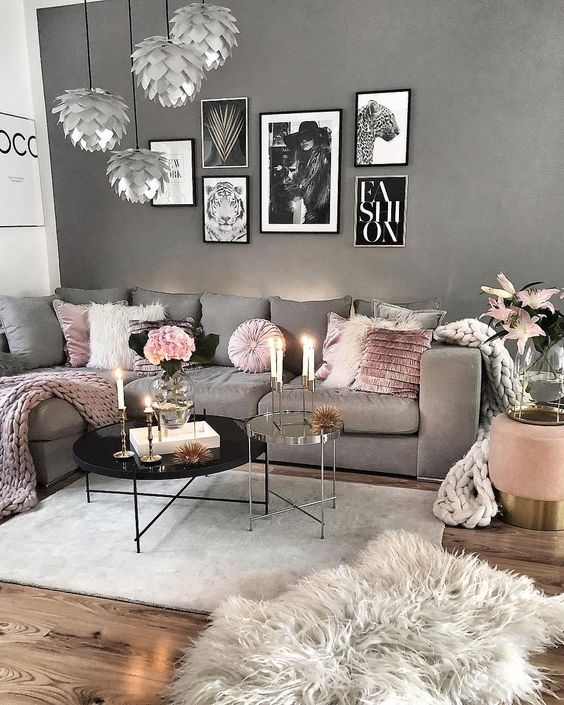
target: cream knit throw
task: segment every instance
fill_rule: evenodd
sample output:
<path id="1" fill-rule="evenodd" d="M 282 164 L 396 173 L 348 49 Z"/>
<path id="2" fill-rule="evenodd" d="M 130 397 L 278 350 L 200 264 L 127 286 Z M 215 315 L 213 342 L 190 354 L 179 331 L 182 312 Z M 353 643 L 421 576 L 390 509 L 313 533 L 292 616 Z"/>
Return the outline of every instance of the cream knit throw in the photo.
<path id="1" fill-rule="evenodd" d="M 51 397 L 58 397 L 70 403 L 91 427 L 98 427 L 112 423 L 116 414 L 115 384 L 95 373 L 75 370 L 65 370 L 54 372 L 40 372 L 0 378 L 0 517 L 28 510 L 37 504 L 35 488 L 36 484 L 35 470 L 28 442 L 29 413 L 42 402 Z"/>
<path id="2" fill-rule="evenodd" d="M 482 386 L 480 423 L 476 440 L 465 456 L 452 467 L 441 485 L 434 506 L 434 514 L 446 524 L 452 526 L 460 525 L 469 528 L 488 525 L 498 510 L 488 472 L 489 448 L 489 433 L 492 419 L 515 402 L 516 396 L 520 391 L 517 380 L 513 377 L 513 360 L 500 339 L 486 342 L 495 332 L 492 328 L 476 319 L 465 319 L 440 326 L 435 332 L 435 339 L 448 344 L 479 348 L 482 356 L 484 371 Z"/>

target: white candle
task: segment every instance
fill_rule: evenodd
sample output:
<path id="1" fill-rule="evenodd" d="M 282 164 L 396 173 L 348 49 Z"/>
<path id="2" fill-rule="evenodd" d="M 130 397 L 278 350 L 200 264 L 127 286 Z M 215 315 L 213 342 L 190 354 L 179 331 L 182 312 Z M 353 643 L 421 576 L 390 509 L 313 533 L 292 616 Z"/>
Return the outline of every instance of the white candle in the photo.
<path id="1" fill-rule="evenodd" d="M 314 366 L 315 365 L 314 360 L 314 356 L 315 352 L 313 342 L 313 340 L 309 341 L 308 358 L 308 380 L 313 380 L 315 371 Z"/>
<path id="2" fill-rule="evenodd" d="M 151 397 L 146 397 L 145 400 L 145 404 L 144 413 L 147 414 L 151 414 L 153 413 L 152 402 Z"/>
<path id="3" fill-rule="evenodd" d="M 303 348 L 302 369 L 302 377 L 307 377 L 308 373 L 308 356 L 309 340 L 305 335 L 302 339 Z"/>
<path id="4" fill-rule="evenodd" d="M 275 341 L 272 337 L 269 341 L 270 353 L 270 357 L 271 377 L 276 378 L 276 358 Z"/>
<path id="5" fill-rule="evenodd" d="M 123 376 L 122 369 L 116 369 L 114 374 L 116 379 L 117 392 L 118 406 L 119 409 L 125 409 L 124 391 Z"/>
<path id="6" fill-rule="evenodd" d="M 282 382 L 283 358 L 283 343 L 282 339 L 278 338 L 276 345 L 276 381 L 280 383 Z"/>

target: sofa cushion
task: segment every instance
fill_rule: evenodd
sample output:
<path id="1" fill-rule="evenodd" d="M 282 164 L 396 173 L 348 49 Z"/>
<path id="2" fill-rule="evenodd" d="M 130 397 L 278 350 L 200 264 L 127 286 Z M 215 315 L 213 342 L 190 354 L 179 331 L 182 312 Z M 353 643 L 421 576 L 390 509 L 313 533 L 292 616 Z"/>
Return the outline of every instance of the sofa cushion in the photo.
<path id="1" fill-rule="evenodd" d="M 228 344 L 232 334 L 239 325 L 245 321 L 257 318 L 270 319 L 270 308 L 268 299 L 209 293 L 205 292 L 201 297 L 202 313 L 201 324 L 206 334 L 215 333 L 219 335 L 219 342 L 212 364 L 216 365 L 233 366 L 228 354 Z"/>
<path id="2" fill-rule="evenodd" d="M 415 434 L 419 429 L 419 409 L 417 400 L 373 393 L 331 388 L 327 387 L 324 382 L 319 382 L 316 386 L 314 405 L 333 404 L 339 408 L 343 414 L 345 432 L 354 433 L 395 434 Z M 285 408 L 299 410 L 303 404 L 301 388 L 298 388 L 299 377 L 286 386 Z M 259 413 L 264 413 L 272 409 L 272 392 L 259 401 Z"/>
<path id="3" fill-rule="evenodd" d="M 183 320 L 190 318 L 194 320 L 195 324 L 199 324 L 201 317 L 201 312 L 200 293 L 193 294 L 185 293 L 169 293 L 143 289 L 135 286 L 132 291 L 132 302 L 134 306 L 143 305 L 147 305 L 153 303 L 161 303 L 165 308 L 167 317 L 176 320 Z"/>
<path id="4" fill-rule="evenodd" d="M 9 348 L 8 341 L 5 334 L 3 330 L 0 330 L 0 352 L 7 353 L 9 352 Z"/>
<path id="5" fill-rule="evenodd" d="M 322 348 L 327 330 L 327 314 L 333 312 L 344 318 L 349 318 L 351 306 L 351 296 L 345 296 L 337 299 L 318 301 L 301 301 L 285 300 L 278 297 L 271 297 L 270 301 L 271 313 L 271 319 L 283 332 L 286 342 L 286 349 L 284 361 L 285 368 L 296 374 L 301 373 L 302 363 L 302 349 L 301 336 L 306 335 L 313 338 L 315 346 L 315 365 L 316 369 L 322 362 Z"/>
<path id="6" fill-rule="evenodd" d="M 53 297 L 26 297 L 18 298 L 6 296 L 0 296 L 0 318 L 8 343 L 10 352 L 20 358 L 27 370 L 61 364 L 65 361 L 64 348 L 64 338 L 58 321 L 52 306 Z"/>
<path id="7" fill-rule="evenodd" d="M 197 412 L 202 413 L 204 408 L 208 414 L 225 416 L 240 419 L 246 419 L 256 415 L 259 401 L 270 391 L 270 373 L 248 374 L 240 371 L 233 367 L 217 366 L 208 366 L 190 371 L 190 376 L 195 385 L 195 403 Z M 149 377 L 131 382 L 125 386 L 125 398 L 128 416 L 141 418 L 144 398 L 151 395 L 151 385 L 156 377 Z M 283 377 L 288 381 L 292 376 L 287 374 Z"/>
<path id="8" fill-rule="evenodd" d="M 87 289 L 64 287 L 59 287 L 54 290 L 57 297 L 68 303 L 77 304 L 100 303 L 108 303 L 125 300 L 129 302 L 131 299 L 131 290 L 126 288 Z"/>
<path id="9" fill-rule="evenodd" d="M 379 299 L 364 300 L 362 299 L 355 299 L 353 303 L 354 312 L 359 315 L 363 315 L 371 317 L 379 315 L 373 311 L 378 304 L 383 304 L 387 303 Z M 436 297 L 419 301 L 403 303 L 394 303 L 393 305 L 414 310 L 417 309 L 439 309 L 441 304 L 440 298 Z"/>

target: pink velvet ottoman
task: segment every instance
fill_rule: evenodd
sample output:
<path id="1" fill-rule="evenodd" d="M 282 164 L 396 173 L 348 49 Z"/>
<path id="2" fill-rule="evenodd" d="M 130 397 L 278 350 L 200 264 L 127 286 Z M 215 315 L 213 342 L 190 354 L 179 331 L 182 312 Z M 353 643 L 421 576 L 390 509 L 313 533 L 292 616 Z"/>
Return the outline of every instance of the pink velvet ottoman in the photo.
<path id="1" fill-rule="evenodd" d="M 493 419 L 490 440 L 489 472 L 492 483 L 499 493 L 499 499 L 507 523 L 524 528 L 544 530 L 564 530 L 564 426 L 544 426 L 520 423 L 511 419 L 503 413 Z"/>

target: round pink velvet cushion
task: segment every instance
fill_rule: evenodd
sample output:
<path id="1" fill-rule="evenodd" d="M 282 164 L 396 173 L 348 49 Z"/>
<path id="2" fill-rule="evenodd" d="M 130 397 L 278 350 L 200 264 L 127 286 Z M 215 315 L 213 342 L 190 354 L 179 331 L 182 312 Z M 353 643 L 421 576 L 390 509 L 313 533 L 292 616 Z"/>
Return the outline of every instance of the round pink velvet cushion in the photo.
<path id="1" fill-rule="evenodd" d="M 263 319 L 251 319 L 240 324 L 232 334 L 228 344 L 228 355 L 234 366 L 247 373 L 262 373 L 270 370 L 270 340 L 275 337 L 283 337 L 279 328 L 270 321 Z"/>

